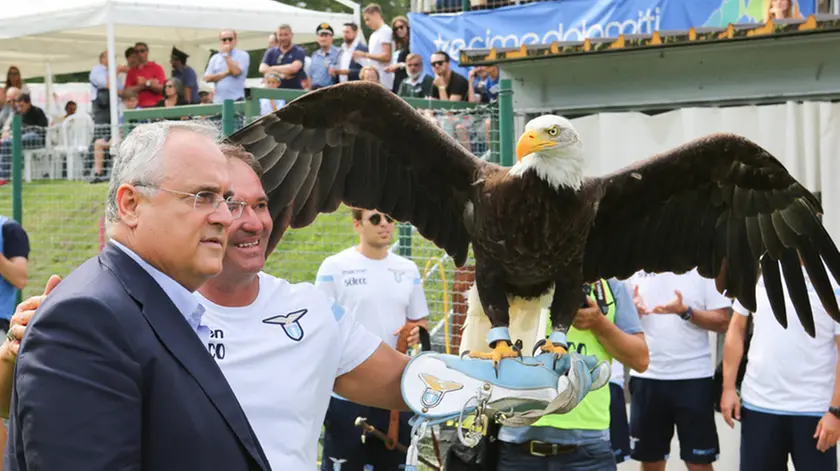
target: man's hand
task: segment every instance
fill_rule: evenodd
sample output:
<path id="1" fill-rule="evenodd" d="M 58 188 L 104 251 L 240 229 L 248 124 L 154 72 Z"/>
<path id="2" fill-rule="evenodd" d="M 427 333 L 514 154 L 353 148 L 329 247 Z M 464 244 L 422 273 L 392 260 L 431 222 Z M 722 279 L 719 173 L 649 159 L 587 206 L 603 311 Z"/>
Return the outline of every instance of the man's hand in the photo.
<path id="1" fill-rule="evenodd" d="M 832 414 L 827 412 L 820 420 L 818 424 L 813 438 L 817 439 L 817 449 L 822 452 L 826 452 L 835 445 L 840 437 L 840 419 Z"/>
<path id="2" fill-rule="evenodd" d="M 20 343 L 24 334 L 25 328 L 45 297 L 60 283 L 61 279 L 58 275 L 52 275 L 48 281 L 43 295 L 31 297 L 24 301 L 18 305 L 15 312 L 10 321 L 9 331 L 14 340 L 10 340 L 8 336 L 4 339 L 3 343 L 0 347 L 0 360 L 5 361 L 14 361 L 18 354 Z"/>
<path id="3" fill-rule="evenodd" d="M 143 87 L 145 88 L 145 86 L 146 78 L 142 76 L 137 76 L 137 83 Z"/>
<path id="4" fill-rule="evenodd" d="M 420 335 L 419 337 L 420 327 L 421 323 L 420 323 L 410 321 L 405 324 L 407 326 L 412 326 L 407 339 L 408 346 L 410 347 L 420 342 Z M 393 335 L 398 336 L 406 326 L 403 326 L 396 330 Z"/>
<path id="5" fill-rule="evenodd" d="M 679 290 L 674 290 L 675 298 L 667 304 L 654 307 L 651 313 L 658 314 L 683 314 L 689 309 L 683 302 L 683 296 Z"/>
<path id="6" fill-rule="evenodd" d="M 732 428 L 734 428 L 733 418 L 740 421 L 741 417 L 740 411 L 741 409 L 740 399 L 734 388 L 724 388 L 721 395 L 720 404 L 721 412 L 726 423 Z"/>
<path id="7" fill-rule="evenodd" d="M 586 296 L 587 307 L 579 309 L 574 320 L 573 325 L 577 330 L 595 330 L 607 320 L 605 316 L 601 313 L 600 309 L 594 299 L 590 296 Z"/>
<path id="8" fill-rule="evenodd" d="M 435 74 L 435 77 L 433 81 L 433 85 L 437 87 L 445 87 L 446 85 L 445 81 L 441 75 Z"/>
<path id="9" fill-rule="evenodd" d="M 651 312 L 644 303 L 640 294 L 639 293 L 639 286 L 634 284 L 633 299 L 634 303 L 637 310 L 640 315 L 646 315 L 651 313 Z"/>
<path id="10" fill-rule="evenodd" d="M 363 51 L 358 50 L 354 50 L 352 54 L 353 58 L 359 60 L 357 59 L 362 59 L 366 57 L 367 53 Z"/>
<path id="11" fill-rule="evenodd" d="M 220 47 L 220 52 L 224 54 L 228 54 L 230 52 L 231 48 L 231 43 L 229 42 L 224 42 Z"/>

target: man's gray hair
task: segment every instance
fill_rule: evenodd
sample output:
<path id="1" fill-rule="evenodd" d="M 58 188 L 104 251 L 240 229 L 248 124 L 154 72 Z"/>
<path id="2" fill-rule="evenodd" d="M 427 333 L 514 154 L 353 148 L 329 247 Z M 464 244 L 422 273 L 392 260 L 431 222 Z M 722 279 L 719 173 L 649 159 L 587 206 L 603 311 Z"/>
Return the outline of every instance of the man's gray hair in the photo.
<path id="1" fill-rule="evenodd" d="M 196 120 L 188 121 L 164 121 L 141 124 L 134 128 L 121 143 L 113 164 L 109 185 L 106 206 L 106 221 L 110 224 L 120 220 L 116 200 L 118 188 L 123 184 L 148 185 L 152 186 L 160 183 L 164 178 L 163 159 L 163 148 L 170 132 L 174 130 L 181 130 L 191 132 L 208 137 L 219 143 L 220 136 L 219 127 L 208 121 Z"/>

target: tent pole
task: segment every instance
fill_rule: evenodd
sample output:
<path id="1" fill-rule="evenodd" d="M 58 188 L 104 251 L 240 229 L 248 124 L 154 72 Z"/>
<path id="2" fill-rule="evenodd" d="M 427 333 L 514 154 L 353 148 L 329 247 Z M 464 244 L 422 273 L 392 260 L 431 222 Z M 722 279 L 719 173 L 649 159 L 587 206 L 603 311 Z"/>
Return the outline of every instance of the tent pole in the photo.
<path id="1" fill-rule="evenodd" d="M 120 141 L 118 109 L 118 92 L 119 84 L 116 71 L 117 64 L 115 46 L 115 38 L 112 2 L 108 2 L 107 6 L 108 10 L 107 15 L 107 43 L 109 86 L 110 122 L 111 150 L 112 155 L 115 155 L 115 150 L 119 145 Z"/>
<path id="2" fill-rule="evenodd" d="M 361 4 L 350 0 L 333 0 L 353 10 L 353 15 L 356 20 L 358 25 L 362 25 Z"/>
<path id="3" fill-rule="evenodd" d="M 51 62 L 47 61 L 45 64 L 45 73 L 44 82 L 45 96 L 44 111 L 48 118 L 48 119 L 52 117 L 52 105 L 53 107 L 52 98 L 52 88 L 53 76 L 51 66 Z"/>

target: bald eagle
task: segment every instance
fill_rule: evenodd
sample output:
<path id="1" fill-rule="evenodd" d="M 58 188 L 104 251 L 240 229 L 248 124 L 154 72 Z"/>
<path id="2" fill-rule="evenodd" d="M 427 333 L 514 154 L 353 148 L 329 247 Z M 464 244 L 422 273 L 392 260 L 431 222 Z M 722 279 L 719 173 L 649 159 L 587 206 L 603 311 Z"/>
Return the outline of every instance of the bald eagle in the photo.
<path id="1" fill-rule="evenodd" d="M 419 112 L 379 84 L 357 81 L 324 88 L 301 96 L 275 112 L 264 115 L 227 138 L 255 155 L 264 169 L 262 179 L 274 225 L 266 251 L 271 252 L 287 229 L 310 225 L 319 213 L 335 212 L 341 204 L 377 210 L 415 226 L 420 234 L 447 252 L 458 267 L 465 265 L 471 243 L 475 259 L 475 291 L 491 327 L 485 339 L 489 352 L 473 352 L 471 356 L 492 359 L 496 365 L 503 358 L 522 354 L 508 332 L 510 303 L 545 300 L 553 332 L 539 348 L 559 356 L 567 352 L 566 334 L 584 300 L 583 283 L 611 277 L 625 279 L 638 271 L 683 273 L 696 268 L 702 276 L 715 280 L 717 290 L 754 311 L 757 276 L 762 272 L 776 320 L 787 327 L 781 274 L 801 322 L 811 337 L 816 334 L 801 262 L 830 317 L 840 322 L 840 313 L 825 266 L 840 282 L 840 253 L 817 217 L 822 211 L 819 201 L 787 172 L 784 166 L 764 149 L 742 137 L 729 134 L 709 135 L 602 177 L 584 177 L 585 154 L 580 137 L 567 119 L 549 115 L 530 120 L 516 147 L 518 161 L 511 169 L 478 159 Z"/>

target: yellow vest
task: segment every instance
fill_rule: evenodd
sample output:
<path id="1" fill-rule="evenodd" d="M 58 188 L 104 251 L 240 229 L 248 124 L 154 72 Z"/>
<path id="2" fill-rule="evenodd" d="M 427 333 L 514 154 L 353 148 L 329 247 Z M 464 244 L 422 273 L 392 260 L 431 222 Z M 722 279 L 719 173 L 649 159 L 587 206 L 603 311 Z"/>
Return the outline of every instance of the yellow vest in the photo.
<path id="1" fill-rule="evenodd" d="M 606 386 L 594 391 L 590 391 L 576 407 L 566 414 L 553 414 L 542 417 L 531 426 L 543 426 L 569 430 L 607 430 L 610 425 L 610 405 L 611 399 L 610 388 Z M 574 351 L 579 354 L 595 356 L 599 361 L 611 362 L 612 358 L 591 331 L 582 331 L 572 327 L 567 333 L 567 339 L 570 351 Z M 595 293 L 596 284 L 601 284 L 605 300 L 608 307 L 607 317 L 610 323 L 614 323 L 616 309 L 614 297 L 607 281 L 602 279 L 591 286 L 590 295 L 597 300 Z M 546 335 L 550 334 L 552 328 L 549 318 Z"/>

